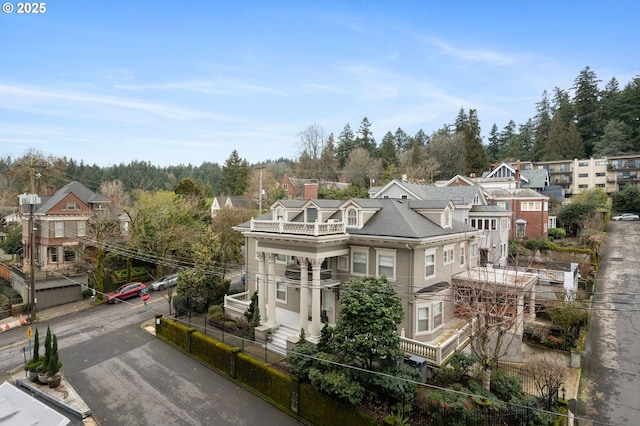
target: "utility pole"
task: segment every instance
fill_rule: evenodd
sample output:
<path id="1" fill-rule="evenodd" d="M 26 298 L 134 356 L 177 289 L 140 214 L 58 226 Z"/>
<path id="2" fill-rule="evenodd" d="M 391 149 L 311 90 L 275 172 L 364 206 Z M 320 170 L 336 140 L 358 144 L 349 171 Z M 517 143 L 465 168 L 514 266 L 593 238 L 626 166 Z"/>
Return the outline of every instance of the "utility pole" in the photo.
<path id="1" fill-rule="evenodd" d="M 34 227 L 35 223 L 34 216 L 35 206 L 41 203 L 40 197 L 35 194 L 21 194 L 18 196 L 20 205 L 23 206 L 22 210 L 24 214 L 24 206 L 29 205 L 28 238 L 29 251 L 30 267 L 30 275 L 28 297 L 30 307 L 28 319 L 30 324 L 36 320 L 36 303 L 37 301 L 35 295 L 36 291 L 35 284 L 35 236 Z"/>
<path id="2" fill-rule="evenodd" d="M 262 208 L 263 188 L 263 170 L 265 166 L 263 165 L 255 167 L 258 168 L 260 172 L 259 181 L 259 215 L 263 214 L 262 213 Z"/>

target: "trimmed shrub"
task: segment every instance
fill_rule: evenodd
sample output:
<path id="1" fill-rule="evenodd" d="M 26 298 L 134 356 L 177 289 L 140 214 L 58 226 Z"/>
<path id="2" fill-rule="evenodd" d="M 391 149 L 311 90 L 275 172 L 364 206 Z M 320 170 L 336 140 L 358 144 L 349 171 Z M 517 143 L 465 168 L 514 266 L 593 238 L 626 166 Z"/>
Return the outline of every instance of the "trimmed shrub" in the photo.
<path id="1" fill-rule="evenodd" d="M 562 239 L 566 237 L 566 233 L 565 229 L 561 228 L 551 228 L 548 230 L 548 234 L 550 238 L 558 239 Z"/>

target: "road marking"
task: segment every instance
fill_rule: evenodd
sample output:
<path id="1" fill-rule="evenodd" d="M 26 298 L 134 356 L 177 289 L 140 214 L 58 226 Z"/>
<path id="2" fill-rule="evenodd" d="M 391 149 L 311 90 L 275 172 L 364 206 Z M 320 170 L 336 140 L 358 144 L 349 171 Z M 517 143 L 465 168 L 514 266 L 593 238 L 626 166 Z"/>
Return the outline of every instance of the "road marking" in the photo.
<path id="1" fill-rule="evenodd" d="M 11 348 L 17 346 L 18 346 L 27 342 L 29 340 L 21 340 L 23 341 L 18 341 L 12 344 L 2 347 L 0 347 L 0 351 Z"/>

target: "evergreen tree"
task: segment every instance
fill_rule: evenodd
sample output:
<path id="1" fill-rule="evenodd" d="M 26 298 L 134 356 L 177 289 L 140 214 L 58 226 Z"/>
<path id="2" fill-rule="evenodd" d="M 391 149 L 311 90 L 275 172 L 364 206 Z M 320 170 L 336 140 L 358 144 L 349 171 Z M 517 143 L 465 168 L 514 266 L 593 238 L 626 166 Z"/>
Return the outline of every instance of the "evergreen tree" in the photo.
<path id="1" fill-rule="evenodd" d="M 464 165 L 465 175 L 469 176 L 473 174 L 480 176 L 484 170 L 487 170 L 489 166 L 488 158 L 483 146 L 480 134 L 481 128 L 480 130 L 479 120 L 475 109 L 469 110 L 468 120 L 464 127 L 463 133 L 464 143 Z"/>
<path id="2" fill-rule="evenodd" d="M 393 140 L 395 144 L 396 152 L 398 153 L 406 151 L 410 142 L 411 137 L 405 133 L 399 126 L 398 128 L 393 136 Z"/>
<path id="3" fill-rule="evenodd" d="M 535 135 L 532 149 L 531 158 L 532 161 L 539 161 L 545 157 L 545 150 L 551 122 L 552 114 L 549 97 L 547 91 L 545 90 L 542 95 L 541 101 L 536 104 L 536 109 L 537 113 L 534 119 L 535 129 Z"/>
<path id="4" fill-rule="evenodd" d="M 326 143 L 322 151 L 321 156 L 321 166 L 322 174 L 323 178 L 332 181 L 338 181 L 338 165 L 339 163 L 336 152 L 334 136 L 332 132 L 327 139 Z"/>
<path id="5" fill-rule="evenodd" d="M 491 128 L 488 139 L 487 153 L 490 163 L 498 163 L 501 159 L 499 155 L 499 137 L 497 125 L 494 123 Z"/>
<path id="6" fill-rule="evenodd" d="M 217 193 L 221 194 L 233 196 L 243 195 L 247 190 L 250 172 L 250 169 L 247 161 L 240 158 L 238 152 L 234 149 L 222 168 L 221 178 L 218 184 Z"/>
<path id="7" fill-rule="evenodd" d="M 381 162 L 381 166 L 385 169 L 392 165 L 398 164 L 397 163 L 396 143 L 393 136 L 389 130 L 383 138 L 378 151 L 378 155 Z"/>
<path id="8" fill-rule="evenodd" d="M 576 128 L 583 142 L 584 146 L 585 156 L 591 157 L 593 146 L 600 137 L 602 133 L 600 118 L 600 97 L 598 83 L 602 80 L 598 80 L 595 73 L 588 66 L 582 70 L 574 81 L 573 91 L 574 90 L 573 108 L 575 115 Z"/>
<path id="9" fill-rule="evenodd" d="M 631 154 L 634 153 L 634 148 L 630 139 L 631 129 L 624 122 L 617 120 L 611 120 L 606 124 L 602 137 L 595 143 L 593 152 L 595 157 L 609 157 L 619 155 Z"/>
<path id="10" fill-rule="evenodd" d="M 377 157 L 377 151 L 376 143 L 370 128 L 371 125 L 367 117 L 364 117 L 361 123 L 356 137 L 355 144 L 356 147 L 360 147 L 365 149 L 369 152 L 372 157 Z"/>
<path id="11" fill-rule="evenodd" d="M 338 138 L 338 144 L 336 150 L 337 157 L 339 162 L 339 167 L 342 168 L 344 167 L 351 151 L 355 146 L 355 136 L 348 122 L 344 127 Z"/>

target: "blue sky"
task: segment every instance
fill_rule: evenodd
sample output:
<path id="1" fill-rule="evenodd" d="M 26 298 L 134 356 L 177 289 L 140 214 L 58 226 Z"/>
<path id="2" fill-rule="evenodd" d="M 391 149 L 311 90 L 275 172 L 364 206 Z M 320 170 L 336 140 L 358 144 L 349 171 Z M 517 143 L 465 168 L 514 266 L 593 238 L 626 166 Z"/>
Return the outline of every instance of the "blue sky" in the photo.
<path id="1" fill-rule="evenodd" d="M 484 137 L 495 122 L 501 130 L 511 119 L 520 125 L 532 116 L 544 90 L 569 89 L 581 70 L 589 66 L 604 84 L 615 76 L 623 86 L 640 73 L 639 25 L 640 2 L 634 1 L 285 1 L 92 1 L 47 1 L 44 15 L 0 14 L 0 155 L 18 157 L 33 149 L 52 155 L 104 166 L 139 160 L 162 166 L 185 164 L 199 165 L 204 161 L 223 163 L 234 149 L 251 163 L 282 157 L 296 159 L 299 151 L 299 133 L 314 123 L 337 136 L 348 122 L 355 131 L 366 115 L 378 144 L 386 132 L 401 128 L 411 135 L 421 128 L 428 134 L 454 121 L 460 108 L 477 110 Z"/>

